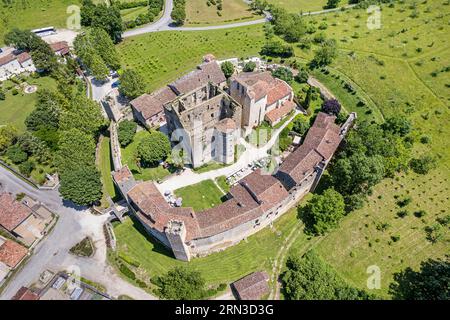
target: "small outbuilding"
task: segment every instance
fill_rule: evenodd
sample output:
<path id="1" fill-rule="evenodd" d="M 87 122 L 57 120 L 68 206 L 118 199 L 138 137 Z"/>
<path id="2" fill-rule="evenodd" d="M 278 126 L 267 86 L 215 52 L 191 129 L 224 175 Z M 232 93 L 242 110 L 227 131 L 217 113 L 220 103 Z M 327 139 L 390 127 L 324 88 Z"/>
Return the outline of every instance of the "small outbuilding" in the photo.
<path id="1" fill-rule="evenodd" d="M 258 300 L 265 296 L 269 293 L 269 288 L 268 283 L 269 277 L 267 273 L 259 271 L 248 275 L 237 281 L 231 284 L 231 288 L 236 297 L 240 300 Z"/>

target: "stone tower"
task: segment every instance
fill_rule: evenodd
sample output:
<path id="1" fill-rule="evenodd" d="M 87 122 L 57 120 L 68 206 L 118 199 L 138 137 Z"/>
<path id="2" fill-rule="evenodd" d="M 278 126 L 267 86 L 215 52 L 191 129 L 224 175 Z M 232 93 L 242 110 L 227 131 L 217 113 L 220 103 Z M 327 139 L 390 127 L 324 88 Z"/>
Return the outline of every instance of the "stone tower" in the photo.
<path id="1" fill-rule="evenodd" d="M 170 244 L 176 259 L 186 261 L 190 261 L 190 254 L 189 249 L 185 243 L 186 235 L 186 227 L 182 221 L 171 220 L 167 225 L 165 231 L 166 236 Z"/>

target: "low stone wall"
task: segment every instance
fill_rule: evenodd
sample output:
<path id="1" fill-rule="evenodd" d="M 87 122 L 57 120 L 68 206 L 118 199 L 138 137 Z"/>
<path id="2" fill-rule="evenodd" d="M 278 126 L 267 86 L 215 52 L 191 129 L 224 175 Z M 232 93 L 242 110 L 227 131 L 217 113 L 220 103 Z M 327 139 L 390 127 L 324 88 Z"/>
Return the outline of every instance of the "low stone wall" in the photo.
<path id="1" fill-rule="evenodd" d="M 113 121 L 111 121 L 110 128 L 110 143 L 111 153 L 113 161 L 114 170 L 117 171 L 121 169 L 122 165 L 121 150 L 118 138 L 117 129 L 117 123 Z"/>

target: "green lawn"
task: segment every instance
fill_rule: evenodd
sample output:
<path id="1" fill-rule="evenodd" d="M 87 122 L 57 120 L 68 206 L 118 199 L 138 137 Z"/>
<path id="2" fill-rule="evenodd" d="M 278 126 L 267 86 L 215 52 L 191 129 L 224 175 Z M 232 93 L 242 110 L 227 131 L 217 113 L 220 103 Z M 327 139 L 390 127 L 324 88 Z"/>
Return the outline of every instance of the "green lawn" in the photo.
<path id="1" fill-rule="evenodd" d="M 3 35 L 14 28 L 31 29 L 40 28 L 50 26 L 66 28 L 66 22 L 70 15 L 66 13 L 67 8 L 72 5 L 78 5 L 82 2 L 79 0 L 34 0 L 30 1 L 7 1 L 12 4 L 6 5 L 3 1 L 0 10 L 0 44 L 3 44 Z"/>
<path id="2" fill-rule="evenodd" d="M 110 137 L 103 137 L 100 145 L 99 158 L 99 168 L 101 172 L 102 180 L 103 185 L 106 192 L 112 199 L 115 199 L 117 194 L 115 188 L 112 178 L 111 173 L 113 171 L 111 155 L 110 142 Z"/>
<path id="3" fill-rule="evenodd" d="M 185 266 L 200 271 L 209 286 L 221 283 L 230 283 L 254 271 L 265 270 L 270 273 L 275 259 L 280 248 L 284 245 L 286 237 L 298 226 L 296 215 L 296 210 L 292 210 L 275 221 L 273 229 L 267 228 L 249 237 L 244 241 L 219 253 L 215 253 L 203 258 L 195 258 L 187 263 L 174 259 L 169 251 L 151 237 L 145 235 L 140 224 L 129 219 L 125 220 L 123 224 L 117 224 L 114 228 L 118 246 L 118 253 L 123 253 L 140 262 L 140 268 L 129 267 L 135 270 L 138 278 L 147 282 L 149 278 L 161 275 L 176 266 Z M 308 242 L 307 238 L 303 236 L 298 239 L 297 246 L 301 246 L 300 241 Z"/>
<path id="4" fill-rule="evenodd" d="M 215 206 L 222 203 L 221 199 L 224 195 L 215 184 L 212 180 L 206 180 L 199 183 L 178 189 L 174 191 L 175 195 L 183 199 L 183 207 L 192 207 L 196 211 L 201 211 Z"/>
<path id="5" fill-rule="evenodd" d="M 137 153 L 137 147 L 142 140 L 146 137 L 150 136 L 149 132 L 145 130 L 137 132 L 132 143 L 131 143 L 126 147 L 121 149 L 122 155 L 122 160 L 123 164 L 127 164 L 136 180 L 145 180 L 143 181 L 151 180 L 155 181 L 161 179 L 170 174 L 169 170 L 165 169 L 161 166 L 154 167 L 150 168 L 139 168 L 136 161 Z"/>
<path id="6" fill-rule="evenodd" d="M 221 177 L 217 177 L 216 180 L 217 184 L 226 192 L 229 192 L 230 189 L 230 185 L 227 183 L 226 178 L 225 176 L 219 176 Z"/>
<path id="7" fill-rule="evenodd" d="M 132 20 L 135 20 L 140 14 L 144 14 L 148 13 L 148 6 L 143 6 L 145 7 L 137 7 L 126 9 L 121 10 L 121 13 L 122 19 L 124 22 Z"/>
<path id="8" fill-rule="evenodd" d="M 36 93 L 29 94 L 25 94 L 21 88 L 18 89 L 19 93 L 16 95 L 12 95 L 12 89 L 8 90 L 8 88 L 18 86 L 9 80 L 2 83 L 1 87 L 2 87 L 6 94 L 6 100 L 0 100 L 0 125 L 13 124 L 19 131 L 25 131 L 26 127 L 24 122 L 26 118 L 34 109 L 36 101 Z M 37 85 L 38 89 L 56 89 L 56 82 L 53 78 L 47 77 L 42 77 L 35 79 L 29 77 L 25 81 L 31 85 Z"/>
<path id="9" fill-rule="evenodd" d="M 222 2 L 222 10 L 218 11 L 216 5 L 207 6 L 207 0 L 187 0 L 186 9 L 186 19 L 185 24 L 195 26 L 212 24 L 216 25 L 219 24 L 246 21 L 260 18 L 262 17 L 253 13 L 245 2 L 241 0 L 228 0 Z"/>
<path id="10" fill-rule="evenodd" d="M 124 68 L 132 68 L 141 73 L 146 81 L 148 91 L 154 90 L 174 80 L 178 77 L 192 70 L 196 65 L 200 64 L 204 55 L 210 53 L 214 54 L 218 58 L 243 57 L 257 55 L 264 41 L 264 37 L 262 25 L 256 25 L 247 27 L 206 31 L 186 32 L 180 32 L 172 31 L 147 34 L 126 39 L 117 46 L 120 55 L 122 59 Z"/>
<path id="11" fill-rule="evenodd" d="M 212 161 L 208 163 L 201 166 L 197 168 L 194 168 L 193 171 L 197 173 L 202 173 L 223 168 L 229 166 L 226 164 L 221 163 L 214 161 Z"/>

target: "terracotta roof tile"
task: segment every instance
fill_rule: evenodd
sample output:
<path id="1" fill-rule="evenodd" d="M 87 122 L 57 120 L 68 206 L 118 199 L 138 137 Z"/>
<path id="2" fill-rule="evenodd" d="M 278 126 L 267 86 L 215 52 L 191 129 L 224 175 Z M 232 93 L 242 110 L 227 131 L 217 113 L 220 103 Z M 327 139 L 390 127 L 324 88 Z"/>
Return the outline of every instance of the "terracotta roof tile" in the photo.
<path id="1" fill-rule="evenodd" d="M 274 79 L 276 80 L 275 85 L 271 87 L 269 91 L 267 93 L 267 105 L 271 105 L 281 99 L 284 98 L 292 93 L 292 90 L 290 86 L 284 81 L 279 79 Z"/>
<path id="2" fill-rule="evenodd" d="M 13 195 L 9 193 L 2 193 L 0 196 L 0 225 L 4 227 L 7 231 L 12 231 L 28 217 L 32 214 L 31 209 L 21 203 L 17 201 Z"/>
<path id="3" fill-rule="evenodd" d="M 13 297 L 11 300 L 39 300 L 39 295 L 30 290 L 29 288 L 25 287 L 21 287 Z"/>
<path id="4" fill-rule="evenodd" d="M 28 253 L 28 249 L 25 247 L 11 240 L 7 239 L 0 247 L 0 262 L 2 262 L 11 268 L 15 268 L 19 263 Z"/>
<path id="5" fill-rule="evenodd" d="M 131 101 L 130 103 L 137 111 L 142 113 L 143 116 L 146 120 L 159 113 L 163 111 L 163 105 L 175 99 L 176 95 L 169 87 L 165 87 L 151 94 L 145 94 Z"/>
<path id="6" fill-rule="evenodd" d="M 124 165 L 120 170 L 116 171 L 113 172 L 113 178 L 116 183 L 121 183 L 126 181 L 133 177 L 133 176 L 130 170 L 127 165 Z"/>
<path id="7" fill-rule="evenodd" d="M 59 41 L 61 42 L 57 42 L 50 44 L 50 46 L 54 53 L 55 52 L 59 52 L 63 55 L 69 53 L 70 49 L 68 43 L 65 41 Z"/>
<path id="8" fill-rule="evenodd" d="M 184 94 L 189 92 L 210 82 L 216 84 L 220 84 L 226 81 L 226 79 L 219 65 L 215 60 L 210 62 L 206 62 L 198 66 L 197 69 L 183 76 L 169 85 L 171 87 L 179 94 Z"/>
<path id="9" fill-rule="evenodd" d="M 235 282 L 232 285 L 240 300 L 258 300 L 269 293 L 269 288 L 268 283 L 269 277 L 266 272 L 254 272 Z"/>
<path id="10" fill-rule="evenodd" d="M 296 106 L 294 102 L 288 100 L 284 102 L 281 106 L 274 109 L 266 113 L 265 116 L 266 120 L 271 124 L 279 120 L 290 113 L 295 107 Z"/>
<path id="11" fill-rule="evenodd" d="M 15 55 L 13 54 L 7 54 L 1 57 L 0 58 L 0 66 L 6 65 L 7 64 L 17 59 Z"/>
<path id="12" fill-rule="evenodd" d="M 225 133 L 236 129 L 237 128 L 236 123 L 233 119 L 229 118 L 225 118 L 217 123 L 215 126 L 215 127 L 218 131 L 225 132 Z"/>

